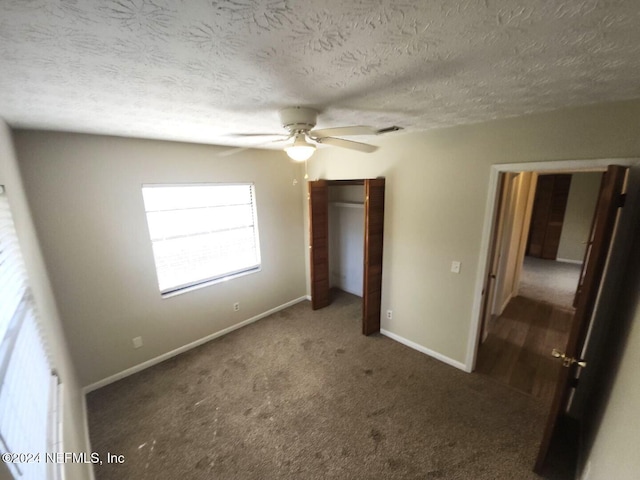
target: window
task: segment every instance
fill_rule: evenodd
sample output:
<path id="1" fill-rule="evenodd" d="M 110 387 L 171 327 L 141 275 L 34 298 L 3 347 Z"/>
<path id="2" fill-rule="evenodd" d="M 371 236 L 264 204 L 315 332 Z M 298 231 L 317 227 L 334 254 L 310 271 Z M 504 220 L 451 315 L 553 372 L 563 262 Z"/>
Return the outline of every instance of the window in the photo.
<path id="1" fill-rule="evenodd" d="M 58 383 L 56 375 L 52 372 L 43 336 L 41 335 L 36 307 L 31 297 L 25 269 L 7 198 L 0 185 L 0 429 L 0 453 L 12 455 L 14 461 L 5 463 L 13 478 L 53 479 L 59 476 L 58 466 L 46 463 L 46 454 L 60 451 L 59 434 Z M 32 457 L 24 457 L 19 455 L 28 453 Z"/>
<path id="2" fill-rule="evenodd" d="M 260 271 L 260 255 L 254 184 L 194 184 L 189 185 L 143 185 L 142 191 L 160 291 L 163 296 L 169 296 L 189 289 L 250 272 Z"/>

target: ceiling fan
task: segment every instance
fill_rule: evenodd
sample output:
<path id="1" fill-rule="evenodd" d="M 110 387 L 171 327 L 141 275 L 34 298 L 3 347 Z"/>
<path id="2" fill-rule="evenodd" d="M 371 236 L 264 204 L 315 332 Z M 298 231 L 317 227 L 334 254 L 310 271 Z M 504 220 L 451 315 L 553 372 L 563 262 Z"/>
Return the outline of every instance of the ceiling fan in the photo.
<path id="1" fill-rule="evenodd" d="M 304 107 L 290 107 L 279 110 L 282 125 L 289 133 L 257 133 L 239 134 L 235 136 L 248 137 L 266 136 L 271 137 L 283 137 L 257 146 L 261 146 L 277 142 L 288 142 L 293 138 L 293 142 L 287 144 L 284 149 L 289 157 L 295 161 L 304 161 L 310 158 L 315 151 L 317 144 L 324 144 L 369 153 L 375 152 L 379 148 L 373 145 L 340 138 L 344 136 L 371 135 L 399 130 L 400 126 L 389 129 L 378 130 L 368 126 L 348 126 L 313 130 L 316 124 L 318 111 L 312 108 Z M 245 148 L 239 148 L 226 151 L 223 155 L 232 154 Z"/>

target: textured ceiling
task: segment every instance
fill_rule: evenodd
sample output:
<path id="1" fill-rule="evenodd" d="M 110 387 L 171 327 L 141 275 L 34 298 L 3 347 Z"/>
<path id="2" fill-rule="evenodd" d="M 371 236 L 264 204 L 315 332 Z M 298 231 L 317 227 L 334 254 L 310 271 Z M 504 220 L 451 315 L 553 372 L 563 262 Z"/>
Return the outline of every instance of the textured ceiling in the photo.
<path id="1" fill-rule="evenodd" d="M 285 106 L 313 106 L 320 109 L 319 127 L 359 124 L 381 127 L 397 124 L 409 130 L 422 130 L 578 105 L 640 97 L 640 1 L 588 0 L 561 1 L 535 0 L 18 0 L 0 1 L 0 116 L 13 126 L 226 144 L 249 145 L 260 140 L 226 137 L 231 132 L 280 132 L 277 110 Z"/>

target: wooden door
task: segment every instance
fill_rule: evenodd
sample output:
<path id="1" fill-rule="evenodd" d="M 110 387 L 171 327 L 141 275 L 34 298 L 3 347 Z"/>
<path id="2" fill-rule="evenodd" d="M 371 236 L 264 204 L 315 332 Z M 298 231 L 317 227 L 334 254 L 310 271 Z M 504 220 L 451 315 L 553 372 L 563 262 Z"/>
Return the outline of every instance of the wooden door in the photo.
<path id="1" fill-rule="evenodd" d="M 380 331 L 381 304 L 383 239 L 385 183 L 385 179 L 366 179 L 365 184 L 365 221 L 363 295 L 363 335 L 369 335 Z"/>
<path id="2" fill-rule="evenodd" d="M 330 301 L 329 261 L 328 194 L 328 185 L 326 180 L 309 181 L 308 191 L 309 209 L 309 221 L 311 293 L 311 299 L 312 309 L 316 310 L 329 305 Z"/>
<path id="3" fill-rule="evenodd" d="M 506 187 L 508 174 L 500 173 L 498 180 L 498 185 L 496 197 L 497 203 L 497 207 L 493 221 L 493 230 L 491 240 L 491 249 L 489 265 L 489 271 L 482 292 L 483 297 L 482 310 L 482 321 L 481 328 L 480 343 L 484 342 L 488 334 L 488 328 L 493 311 L 492 307 L 495 299 L 496 281 L 499 262 L 499 255 L 501 244 L 502 234 L 504 223 L 504 214 L 506 198 Z"/>
<path id="4" fill-rule="evenodd" d="M 557 383 L 554 397 L 534 469 L 538 474 L 542 473 L 549 450 L 551 440 L 567 405 L 578 365 L 573 361 L 581 354 L 591 318 L 593 313 L 618 215 L 618 210 L 622 205 L 622 196 L 627 168 L 619 166 L 609 166 L 603 178 L 603 184 L 597 203 L 591 242 L 586 255 L 581 291 L 578 299 L 569 337 L 562 361 L 566 368 L 562 368 Z"/>
<path id="5" fill-rule="evenodd" d="M 596 216 L 596 211 L 594 214 L 591 224 L 589 238 L 588 238 L 586 246 L 578 282 L 575 295 L 574 296 L 573 307 L 576 307 L 581 293 L 585 277 L 585 272 L 588 261 L 589 252 L 594 239 Z M 599 197 L 602 193 L 603 189 L 605 185 L 605 178 L 603 174 L 601 182 L 599 193 Z"/>
<path id="6" fill-rule="evenodd" d="M 527 251 L 527 255 L 547 259 L 555 260 L 557 255 L 571 180 L 571 174 L 559 174 L 555 175 L 540 175 L 538 179 L 531 222 L 531 227 Z"/>

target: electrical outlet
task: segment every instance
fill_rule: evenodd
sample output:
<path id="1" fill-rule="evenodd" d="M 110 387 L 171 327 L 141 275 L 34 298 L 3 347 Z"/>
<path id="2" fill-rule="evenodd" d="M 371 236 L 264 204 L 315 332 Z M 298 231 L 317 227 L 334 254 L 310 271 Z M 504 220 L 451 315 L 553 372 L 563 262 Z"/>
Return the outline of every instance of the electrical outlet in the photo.
<path id="1" fill-rule="evenodd" d="M 233 304 L 233 311 L 237 312 L 238 311 L 240 310 L 240 304 L 241 303 L 237 302 Z"/>
<path id="2" fill-rule="evenodd" d="M 387 310 L 386 314 L 386 318 L 389 320 L 391 320 L 393 315 L 392 312 L 392 310 Z"/>
<path id="3" fill-rule="evenodd" d="M 137 336 L 139 337 L 134 337 L 132 340 L 134 350 L 143 346 L 143 341 L 141 336 Z"/>
<path id="4" fill-rule="evenodd" d="M 459 261 L 452 261 L 451 266 L 451 272 L 454 273 L 459 274 L 460 272 L 461 266 L 461 262 Z"/>

